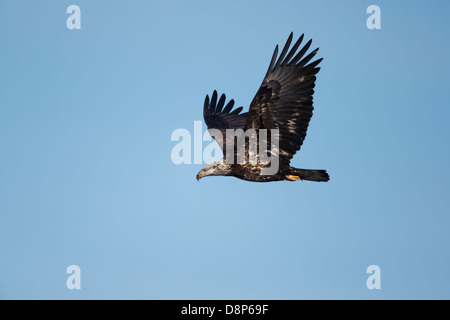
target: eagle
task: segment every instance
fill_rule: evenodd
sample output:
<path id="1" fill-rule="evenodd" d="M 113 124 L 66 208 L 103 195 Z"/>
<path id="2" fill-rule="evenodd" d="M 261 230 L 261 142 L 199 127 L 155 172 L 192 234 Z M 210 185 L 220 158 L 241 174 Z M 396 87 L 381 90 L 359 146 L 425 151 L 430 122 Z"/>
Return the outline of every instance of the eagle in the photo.
<path id="1" fill-rule="evenodd" d="M 260 87 L 250 105 L 248 112 L 242 113 L 242 106 L 233 110 L 234 99 L 226 103 L 225 93 L 218 97 L 217 91 L 213 92 L 210 99 L 208 94 L 205 99 L 203 116 L 209 132 L 222 149 L 224 155 L 223 159 L 205 166 L 197 175 L 197 180 L 207 176 L 232 176 L 243 180 L 256 182 L 308 180 L 325 182 L 329 180 L 329 176 L 325 170 L 299 169 L 290 166 L 290 162 L 294 155 L 302 146 L 313 111 L 313 98 L 316 76 L 320 69 L 318 66 L 323 58 L 310 62 L 318 52 L 318 47 L 306 55 L 312 43 L 312 39 L 299 49 L 304 37 L 303 33 L 290 49 L 294 34 L 291 32 L 284 47 L 278 57 L 279 48 L 276 46 L 266 74 Z M 252 138 L 259 141 L 253 149 L 251 143 Z"/>

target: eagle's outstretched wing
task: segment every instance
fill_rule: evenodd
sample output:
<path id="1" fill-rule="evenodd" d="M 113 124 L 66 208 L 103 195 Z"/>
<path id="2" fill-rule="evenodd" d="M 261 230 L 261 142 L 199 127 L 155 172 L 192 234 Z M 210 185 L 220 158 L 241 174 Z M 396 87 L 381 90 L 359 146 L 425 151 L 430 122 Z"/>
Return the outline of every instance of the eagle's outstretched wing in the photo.
<path id="1" fill-rule="evenodd" d="M 210 100 L 208 95 L 206 96 L 204 106 L 204 119 L 209 131 L 214 138 L 225 153 L 225 146 L 222 139 L 226 140 L 226 129 L 243 129 L 247 120 L 248 112 L 240 113 L 242 111 L 243 107 L 236 108 L 235 110 L 231 111 L 234 105 L 234 100 L 230 100 L 225 106 L 226 97 L 223 93 L 218 101 L 217 100 L 218 96 L 216 91 L 214 91 Z M 215 135 L 212 129 L 220 130 L 222 136 L 221 139 Z"/>
<path id="2" fill-rule="evenodd" d="M 244 130 L 251 129 L 279 129 L 279 155 L 282 162 L 289 163 L 293 156 L 300 148 L 305 138 L 309 122 L 312 116 L 313 106 L 313 97 L 316 75 L 320 69 L 316 66 L 323 60 L 321 59 L 309 63 L 316 54 L 319 48 L 304 56 L 313 41 L 309 40 L 297 54 L 297 51 L 303 39 L 303 34 L 289 51 L 293 36 L 291 33 L 278 59 L 278 46 L 276 46 L 273 56 L 263 82 L 250 106 L 249 115 Z"/>

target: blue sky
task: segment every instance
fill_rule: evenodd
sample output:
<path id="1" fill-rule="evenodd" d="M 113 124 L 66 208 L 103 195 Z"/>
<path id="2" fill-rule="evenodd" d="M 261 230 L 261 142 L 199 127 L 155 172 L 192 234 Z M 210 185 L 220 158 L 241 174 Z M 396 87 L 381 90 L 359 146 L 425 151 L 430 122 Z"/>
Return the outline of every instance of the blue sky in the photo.
<path id="1" fill-rule="evenodd" d="M 0 299 L 356 299 L 450 299 L 450 271 L 449 141 L 449 21 L 445 15 L 450 9 L 448 2 L 398 1 L 144 1 L 0 1 Z M 327 169 L 332 179 L 327 183 L 301 182 L 251 183 L 228 177 L 194 178 L 202 165 L 173 165 L 171 133 L 178 128 L 193 130 L 194 121 L 202 120 L 203 97 L 216 89 L 247 109 L 261 82 L 276 44 L 283 45 L 292 30 L 296 37 L 304 33 L 323 58 L 314 96 L 315 110 L 304 145 L 291 164 L 297 167 Z M 66 8 L 74 3 L 81 8 L 81 30 L 66 29 Z M 367 8 L 374 3 L 381 7 L 381 30 L 366 29 Z M 67 266 L 80 265 L 82 290 L 67 290 Z M 380 265 L 382 290 L 367 290 L 367 266 Z"/>

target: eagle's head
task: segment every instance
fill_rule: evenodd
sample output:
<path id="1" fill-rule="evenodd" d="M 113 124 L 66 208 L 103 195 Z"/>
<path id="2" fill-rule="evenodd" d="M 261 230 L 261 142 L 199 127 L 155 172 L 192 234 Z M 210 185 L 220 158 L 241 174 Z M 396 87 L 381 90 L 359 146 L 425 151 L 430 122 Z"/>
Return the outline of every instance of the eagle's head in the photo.
<path id="1" fill-rule="evenodd" d="M 231 165 L 226 163 L 225 159 L 221 159 L 220 161 L 209 164 L 206 165 L 197 175 L 197 180 L 199 180 L 204 177 L 207 176 L 223 176 L 230 175 L 231 173 Z"/>

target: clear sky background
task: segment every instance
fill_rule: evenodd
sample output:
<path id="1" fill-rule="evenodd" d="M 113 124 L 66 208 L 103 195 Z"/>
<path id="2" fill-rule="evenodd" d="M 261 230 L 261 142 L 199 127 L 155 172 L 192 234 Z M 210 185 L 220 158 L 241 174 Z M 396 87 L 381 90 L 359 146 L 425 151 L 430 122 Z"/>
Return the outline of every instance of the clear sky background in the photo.
<path id="1" fill-rule="evenodd" d="M 100 0 L 22 1 L 0 0 L 0 298 L 111 299 L 365 299 L 450 298 L 449 109 L 450 5 L 448 1 L 183 1 L 122 1 Z M 304 145 L 291 164 L 297 167 L 327 169 L 332 179 L 327 183 L 302 182 L 252 183 L 228 177 L 209 177 L 197 182 L 195 177 L 202 165 L 173 165 L 171 133 L 178 128 L 193 130 L 194 121 L 202 120 L 203 99 L 215 89 L 247 108 L 263 79 L 276 44 L 284 45 L 290 32 L 313 39 L 313 47 L 320 47 L 319 56 L 323 58 L 314 96 L 315 110 Z M 80 266 L 82 290 L 66 289 L 66 267 L 73 264 Z M 366 289 L 366 268 L 374 264 L 381 267 L 381 290 Z M 81 7 L 81 30 L 66 29 L 67 8 L 72 3 Z M 381 7 L 381 30 L 368 30 L 366 8 L 374 3 Z"/>

